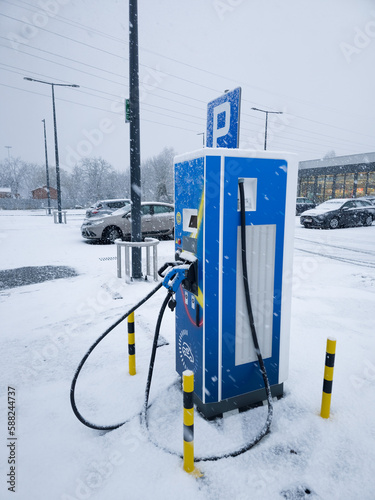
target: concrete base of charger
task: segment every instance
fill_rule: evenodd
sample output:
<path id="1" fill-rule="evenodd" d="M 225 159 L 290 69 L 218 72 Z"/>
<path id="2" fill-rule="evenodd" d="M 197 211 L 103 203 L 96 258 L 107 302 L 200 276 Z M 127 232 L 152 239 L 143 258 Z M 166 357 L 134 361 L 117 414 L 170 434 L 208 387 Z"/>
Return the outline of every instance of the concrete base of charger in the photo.
<path id="1" fill-rule="evenodd" d="M 226 399 L 216 403 L 203 403 L 194 392 L 194 402 L 198 411 L 208 420 L 223 416 L 224 413 L 235 410 L 243 411 L 260 405 L 267 400 L 265 388 L 235 397 Z M 283 394 L 283 383 L 271 386 L 271 391 L 272 397 L 282 398 Z"/>

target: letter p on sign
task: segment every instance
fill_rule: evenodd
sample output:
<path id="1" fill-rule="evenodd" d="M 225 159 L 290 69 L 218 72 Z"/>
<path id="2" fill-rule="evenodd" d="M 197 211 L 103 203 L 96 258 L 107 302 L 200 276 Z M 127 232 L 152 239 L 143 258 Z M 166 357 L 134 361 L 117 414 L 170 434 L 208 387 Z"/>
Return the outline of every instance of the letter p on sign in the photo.
<path id="1" fill-rule="evenodd" d="M 238 148 L 239 142 L 240 103 L 241 97 L 241 88 L 239 87 L 224 94 L 218 98 L 208 103 L 207 114 L 207 134 L 206 147 L 213 147 Z"/>

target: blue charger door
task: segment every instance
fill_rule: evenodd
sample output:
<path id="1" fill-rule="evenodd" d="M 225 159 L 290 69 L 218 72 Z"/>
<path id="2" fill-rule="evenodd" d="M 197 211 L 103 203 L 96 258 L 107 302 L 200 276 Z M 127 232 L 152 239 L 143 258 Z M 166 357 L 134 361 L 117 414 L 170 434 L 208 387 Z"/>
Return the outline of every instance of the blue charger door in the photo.
<path id="1" fill-rule="evenodd" d="M 191 253 L 198 258 L 198 293 L 193 293 L 181 285 L 175 295 L 176 303 L 175 315 L 176 319 L 176 371 L 181 375 L 185 369 L 193 370 L 195 377 L 195 393 L 202 399 L 204 393 L 203 386 L 204 361 L 203 356 L 203 274 L 202 260 L 203 252 L 204 172 L 204 156 L 175 164 L 175 249 Z"/>
<path id="2" fill-rule="evenodd" d="M 244 295 L 242 271 L 240 237 L 240 219 L 238 185 L 238 178 L 245 178 L 247 262 L 252 307 L 260 345 L 271 386 L 278 383 L 283 260 L 284 233 L 287 175 L 287 161 L 276 159 L 258 159 L 234 157 L 225 157 L 224 168 L 224 184 L 222 188 L 221 203 L 223 226 L 220 247 L 222 268 L 221 335 L 221 389 L 220 400 L 233 397 L 263 388 L 264 384 L 257 360 L 253 345 Z"/>

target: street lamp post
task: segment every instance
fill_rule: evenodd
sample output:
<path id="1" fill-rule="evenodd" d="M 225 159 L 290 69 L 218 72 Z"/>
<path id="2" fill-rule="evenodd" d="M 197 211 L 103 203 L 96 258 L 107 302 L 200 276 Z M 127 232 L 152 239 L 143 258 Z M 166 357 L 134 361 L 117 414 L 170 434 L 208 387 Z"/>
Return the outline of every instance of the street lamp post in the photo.
<path id="1" fill-rule="evenodd" d="M 10 160 L 10 149 L 13 147 L 11 146 L 6 146 L 4 147 L 8 149 L 8 160 Z"/>
<path id="2" fill-rule="evenodd" d="M 199 133 L 196 134 L 198 135 L 202 135 L 202 137 L 203 149 L 205 146 L 205 133 L 203 132 Z"/>
<path id="3" fill-rule="evenodd" d="M 42 121 L 44 125 L 44 137 L 45 153 L 46 173 L 47 192 L 48 204 L 48 214 L 50 215 L 51 214 L 51 210 L 50 191 L 49 172 L 48 163 L 47 144 L 46 133 L 46 128 L 45 119 L 42 120 Z"/>
<path id="4" fill-rule="evenodd" d="M 72 84 L 62 84 L 49 82 L 33 79 L 28 77 L 24 77 L 24 80 L 45 84 L 50 85 L 52 89 L 53 118 L 54 124 L 54 132 L 55 152 L 56 174 L 57 201 L 58 203 L 58 219 L 59 223 L 62 223 L 62 217 L 61 194 L 60 173 L 59 162 L 58 144 L 57 135 L 57 131 L 56 116 L 55 105 L 54 88 L 55 86 L 66 87 L 71 87 L 78 88 L 80 85 Z"/>
<path id="5" fill-rule="evenodd" d="M 265 135 L 264 146 L 264 150 L 268 149 L 267 148 L 267 134 L 268 118 L 268 114 L 283 114 L 283 112 L 277 111 L 268 111 L 261 109 L 253 107 L 250 109 L 262 112 L 266 114 L 265 127 Z"/>

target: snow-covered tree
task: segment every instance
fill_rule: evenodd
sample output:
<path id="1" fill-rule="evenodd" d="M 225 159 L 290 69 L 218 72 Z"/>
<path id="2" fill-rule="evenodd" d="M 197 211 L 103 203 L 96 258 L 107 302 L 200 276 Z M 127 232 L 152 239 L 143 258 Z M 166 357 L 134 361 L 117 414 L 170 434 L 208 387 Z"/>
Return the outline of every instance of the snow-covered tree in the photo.
<path id="1" fill-rule="evenodd" d="M 334 150 L 330 150 L 332 151 L 328 151 L 324 156 L 323 159 L 328 159 L 336 157 L 336 154 Z"/>
<path id="2" fill-rule="evenodd" d="M 172 148 L 164 148 L 159 154 L 144 161 L 141 166 L 142 198 L 146 201 L 152 200 L 156 201 L 173 202 L 173 159 L 176 153 Z"/>
<path id="3" fill-rule="evenodd" d="M 0 184 L 5 187 L 10 187 L 12 191 L 12 195 L 15 197 L 20 195 L 20 189 L 22 186 L 22 182 L 25 176 L 26 172 L 26 165 L 19 157 L 15 158 L 11 157 L 4 160 L 0 167 Z"/>

